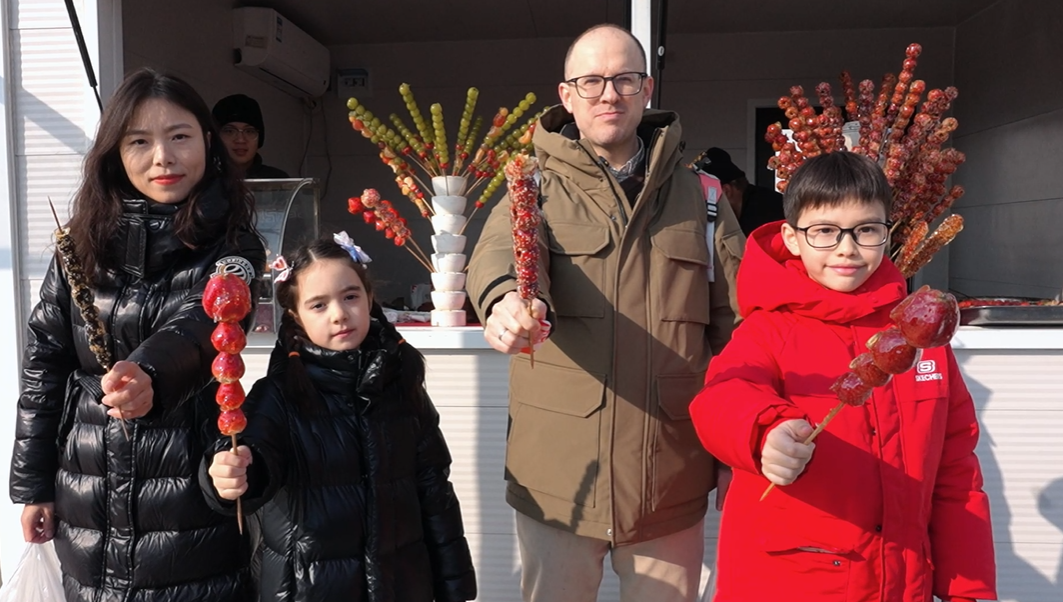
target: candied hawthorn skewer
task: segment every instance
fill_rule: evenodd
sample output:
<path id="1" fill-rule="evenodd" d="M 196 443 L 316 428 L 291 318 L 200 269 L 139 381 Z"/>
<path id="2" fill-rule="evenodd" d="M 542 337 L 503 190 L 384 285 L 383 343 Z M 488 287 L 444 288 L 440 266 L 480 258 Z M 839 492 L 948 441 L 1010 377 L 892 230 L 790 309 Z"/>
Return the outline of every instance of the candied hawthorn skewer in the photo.
<path id="1" fill-rule="evenodd" d="M 105 371 L 110 371 L 113 366 L 113 359 L 106 343 L 106 333 L 98 311 L 94 304 L 94 293 L 90 287 L 74 243 L 68 229 L 61 226 L 53 204 L 49 198 L 49 204 L 57 226 L 55 234 L 56 244 L 71 291 L 71 295 L 85 325 L 90 350 Z M 121 409 L 119 407 L 119 419 L 126 441 L 130 438 L 127 425 Z"/>
<path id="2" fill-rule="evenodd" d="M 203 295 L 202 304 L 208 316 L 217 323 L 211 338 L 212 344 L 219 352 L 212 363 L 212 375 L 220 383 L 216 393 L 216 401 L 221 409 L 218 420 L 219 431 L 225 436 L 231 437 L 232 453 L 236 453 L 238 444 L 237 435 L 246 428 L 247 421 L 241 407 L 246 396 L 239 381 L 245 373 L 244 362 L 239 354 L 246 347 L 246 336 L 239 322 L 250 313 L 252 306 L 251 292 L 248 283 L 236 273 L 226 273 L 221 265 L 209 279 Z M 237 498 L 237 518 L 239 531 L 243 532 L 242 501 Z"/>
<path id="3" fill-rule="evenodd" d="M 538 229 L 541 222 L 541 216 L 538 203 L 539 188 L 536 179 L 539 164 L 534 156 L 524 153 L 520 153 L 513 157 L 511 161 L 505 165 L 504 169 L 510 201 L 510 212 L 514 247 L 514 256 L 517 275 L 517 288 L 519 296 L 525 303 L 529 314 L 534 318 L 531 302 L 538 297 L 539 289 L 538 276 L 539 262 Z M 534 366 L 534 341 L 530 341 L 531 345 L 528 349 L 532 368 Z"/>
<path id="4" fill-rule="evenodd" d="M 933 289 L 925 285 L 899 303 L 889 314 L 895 325 L 871 336 L 866 345 L 869 351 L 857 356 L 849 365 L 850 370 L 839 377 L 829 388 L 841 400 L 824 418 L 804 441 L 805 445 L 809 445 L 847 404 L 856 407 L 864 405 L 871 395 L 874 388 L 886 385 L 892 376 L 912 369 L 919 358 L 921 349 L 942 346 L 950 341 L 959 325 L 959 305 L 953 295 Z M 771 482 L 759 500 L 764 499 L 776 485 Z"/>

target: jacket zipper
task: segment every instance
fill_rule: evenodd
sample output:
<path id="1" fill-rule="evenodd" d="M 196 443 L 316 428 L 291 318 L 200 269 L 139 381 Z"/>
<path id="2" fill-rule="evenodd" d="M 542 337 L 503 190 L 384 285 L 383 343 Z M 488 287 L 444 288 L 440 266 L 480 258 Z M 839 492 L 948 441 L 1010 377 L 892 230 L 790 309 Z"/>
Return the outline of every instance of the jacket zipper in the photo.
<path id="1" fill-rule="evenodd" d="M 647 357 L 645 380 L 648 396 L 644 424 L 643 440 L 647 456 L 643 463 L 643 475 L 645 487 L 640 504 L 643 515 L 653 512 L 656 483 L 656 475 L 655 434 L 652 430 L 653 423 L 660 420 L 660 404 L 652 401 L 654 386 L 653 362 L 651 357 Z M 661 129 L 655 129 L 646 148 L 646 171 L 647 177 L 639 196 L 646 195 L 651 165 L 652 153 L 661 134 Z M 653 299 L 651 294 L 645 304 L 646 309 L 645 324 L 653 325 Z M 649 326 L 645 331 L 645 343 L 648 350 L 653 350 L 653 335 Z M 655 285 L 650 279 L 652 260 L 647 260 L 646 265 L 646 280 L 649 286 Z M 660 199 L 660 186 L 653 193 Z"/>
<path id="2" fill-rule="evenodd" d="M 614 184 L 614 179 L 606 166 L 604 159 L 595 158 L 593 154 L 582 144 L 578 144 L 603 173 L 608 182 L 615 199 L 621 219 L 622 230 L 620 243 L 622 249 L 624 237 L 629 221 L 624 205 L 627 196 L 618 193 Z M 615 544 L 616 540 L 616 506 L 615 495 L 611 491 L 610 495 L 611 503 L 612 527 L 608 534 L 611 542 Z M 649 163 L 653 148 L 659 137 L 660 129 L 654 131 L 651 141 L 646 150 L 646 173 L 650 174 Z M 620 273 L 619 264 L 614 274 L 614 298 L 620 300 L 619 291 Z M 610 437 L 610 484 L 614 481 L 612 457 L 615 443 L 614 437 Z M 618 316 L 619 312 L 614 310 L 614 322 L 613 326 L 614 336 L 618 331 L 619 323 Z M 615 353 L 612 364 L 614 376 L 619 372 Z M 650 417 L 647 413 L 644 423 L 644 432 L 648 432 Z M 646 497 L 643 494 L 640 505 L 645 513 Z M 647 469 L 646 462 L 643 462 L 643 474 L 645 479 Z M 614 402 L 613 410 L 614 434 L 616 415 Z M 632 204 L 633 211 L 637 204 L 638 196 Z M 648 372 L 652 373 L 652 368 L 648 366 Z M 646 192 L 644 187 L 639 196 Z M 648 340 L 653 336 L 647 333 Z"/>
<path id="3" fill-rule="evenodd" d="M 589 150 L 581 144 L 577 144 L 588 156 L 592 161 L 602 172 L 609 184 L 611 190 L 615 197 L 623 228 L 625 231 L 628 224 L 628 217 L 624 207 L 625 199 L 620 195 L 617 192 L 610 174 L 605 164 L 604 159 L 600 158 L 595 158 Z"/>

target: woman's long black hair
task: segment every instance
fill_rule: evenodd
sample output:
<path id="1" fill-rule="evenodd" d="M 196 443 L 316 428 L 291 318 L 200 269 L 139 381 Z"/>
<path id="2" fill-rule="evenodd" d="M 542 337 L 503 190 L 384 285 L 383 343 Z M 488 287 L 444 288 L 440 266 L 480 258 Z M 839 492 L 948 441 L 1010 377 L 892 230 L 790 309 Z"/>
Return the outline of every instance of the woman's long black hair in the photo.
<path id="1" fill-rule="evenodd" d="M 289 403 L 294 403 L 303 410 L 312 411 L 320 407 L 320 398 L 308 375 L 300 354 L 308 340 L 306 333 L 296 322 L 295 317 L 299 294 L 298 290 L 299 276 L 311 265 L 320 260 L 337 260 L 343 262 L 357 273 L 370 300 L 371 316 L 379 325 L 381 339 L 387 349 L 387 341 L 394 341 L 398 348 L 403 393 L 408 399 L 419 401 L 424 397 L 425 365 L 424 357 L 416 348 L 405 342 L 400 333 L 387 319 L 381 307 L 373 298 L 373 288 L 365 265 L 354 260 L 349 252 L 330 238 L 321 238 L 299 248 L 284 259 L 291 271 L 287 279 L 276 284 L 275 299 L 279 306 L 284 310 L 279 334 L 279 346 L 287 356 L 286 365 L 285 395 Z"/>

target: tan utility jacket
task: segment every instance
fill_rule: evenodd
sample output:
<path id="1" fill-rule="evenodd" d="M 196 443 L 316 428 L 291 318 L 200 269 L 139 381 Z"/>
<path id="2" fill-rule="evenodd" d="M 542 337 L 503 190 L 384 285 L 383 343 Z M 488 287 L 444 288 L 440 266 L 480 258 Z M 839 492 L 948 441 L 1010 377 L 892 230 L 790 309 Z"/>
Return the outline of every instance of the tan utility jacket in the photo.
<path id="1" fill-rule="evenodd" d="M 702 387 L 708 360 L 728 342 L 736 321 L 735 278 L 745 239 L 726 200 L 719 201 L 715 235 L 715 283 L 709 284 L 705 197 L 697 176 L 681 163 L 680 124 L 675 113 L 647 110 L 638 132 L 647 144 L 648 176 L 633 209 L 610 171 L 597 160 L 589 145 L 558 133 L 573 117 L 559 105 L 544 115 L 533 139 L 543 169 L 540 291 L 556 317 L 552 335 L 536 354 L 534 370 L 525 355 L 514 356 L 510 368 L 510 421 L 506 458 L 507 500 L 518 512 L 555 527 L 622 545 L 654 539 L 690 527 L 704 516 L 714 479 L 713 459 L 702 449 L 690 421 L 688 405 Z M 471 260 L 467 289 L 482 319 L 495 301 L 516 288 L 508 199 L 504 199 L 490 214 Z"/>

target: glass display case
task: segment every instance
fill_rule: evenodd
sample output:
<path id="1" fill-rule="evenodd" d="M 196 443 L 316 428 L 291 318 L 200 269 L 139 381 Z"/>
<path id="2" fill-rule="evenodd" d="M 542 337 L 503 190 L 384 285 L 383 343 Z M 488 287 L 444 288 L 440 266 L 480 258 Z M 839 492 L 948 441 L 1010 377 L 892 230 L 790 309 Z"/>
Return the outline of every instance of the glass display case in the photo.
<path id="1" fill-rule="evenodd" d="M 292 178 L 288 179 L 249 179 L 244 182 L 254 196 L 257 219 L 256 226 L 265 240 L 267 263 L 271 263 L 278 255 L 287 255 L 300 246 L 317 238 L 319 229 L 318 220 L 320 189 L 319 180 L 311 178 Z M 274 303 L 273 296 L 272 273 L 267 270 L 265 274 L 265 289 L 259 301 L 252 333 L 275 333 L 280 325 L 281 311 Z"/>

